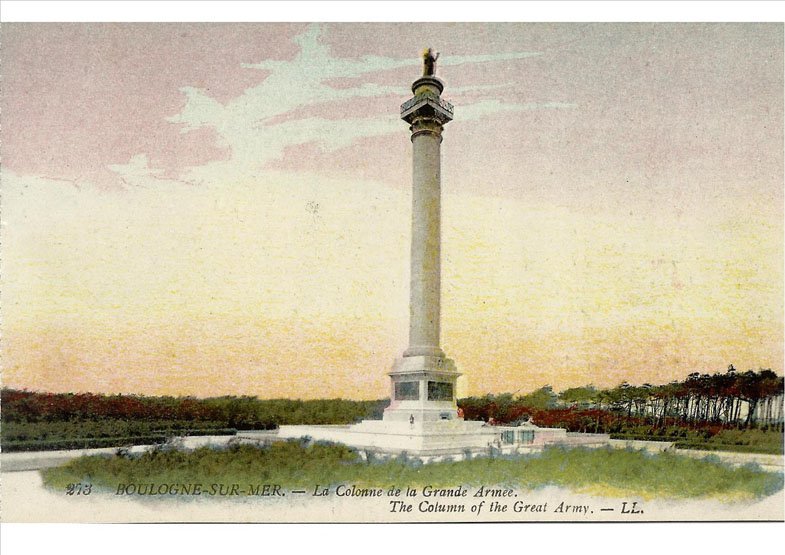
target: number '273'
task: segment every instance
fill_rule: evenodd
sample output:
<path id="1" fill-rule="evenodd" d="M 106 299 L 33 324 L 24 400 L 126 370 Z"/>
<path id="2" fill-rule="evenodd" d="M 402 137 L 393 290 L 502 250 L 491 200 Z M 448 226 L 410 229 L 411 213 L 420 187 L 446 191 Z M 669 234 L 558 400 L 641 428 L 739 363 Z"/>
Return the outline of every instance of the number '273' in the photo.
<path id="1" fill-rule="evenodd" d="M 71 483 L 66 486 L 66 495 L 89 495 L 92 490 L 92 484 L 88 483 Z"/>

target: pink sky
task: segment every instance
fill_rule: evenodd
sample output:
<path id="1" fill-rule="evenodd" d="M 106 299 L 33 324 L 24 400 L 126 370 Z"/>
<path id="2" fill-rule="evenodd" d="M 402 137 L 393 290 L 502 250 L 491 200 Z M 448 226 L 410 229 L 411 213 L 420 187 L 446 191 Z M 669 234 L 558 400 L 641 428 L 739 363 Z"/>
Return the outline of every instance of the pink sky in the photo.
<path id="1" fill-rule="evenodd" d="M 244 393 L 237 380 L 285 372 L 285 384 L 258 377 L 247 392 L 264 396 L 316 396 L 309 376 L 327 369 L 362 387 L 328 387 L 330 396 L 378 397 L 386 394 L 385 369 L 401 349 L 405 328 L 410 142 L 396 111 L 418 71 L 418 53 L 427 44 L 442 52 L 438 72 L 457 111 L 443 142 L 445 229 L 444 345 L 468 376 L 464 394 L 531 389 L 547 382 L 557 386 L 672 380 L 695 370 L 713 372 L 728 365 L 782 369 L 783 26 L 775 24 L 30 24 L 3 24 L 2 146 L 4 207 L 4 384 L 43 389 L 195 393 Z M 239 331 L 247 307 L 256 307 L 245 325 L 271 330 L 267 348 Z M 304 356 L 287 330 L 302 323 L 312 352 Z M 178 363 L 167 367 L 166 342 L 176 344 Z M 202 352 L 207 328 L 218 337 L 209 354 Z M 252 367 L 240 368 L 258 348 L 266 351 Z M 333 323 L 360 314 L 338 335 Z M 487 329 L 488 341 L 472 344 L 477 329 Z M 242 213 L 248 218 L 233 228 L 229 215 Z M 205 378 L 215 367 L 232 379 Z M 308 216 L 297 202 L 322 209 Z M 153 348 L 143 329 L 155 327 Z M 192 386 L 196 374 L 209 386 Z"/>
<path id="2" fill-rule="evenodd" d="M 356 59 L 366 55 L 414 59 L 425 35 L 449 55 L 524 51 L 542 53 L 532 58 L 446 67 L 439 71 L 450 87 L 501 85 L 499 90 L 447 94 L 457 106 L 488 97 L 504 102 L 559 102 L 576 104 L 579 110 L 534 110 L 496 116 L 483 127 L 493 150 L 479 148 L 474 134 L 456 131 L 447 147 L 457 152 L 449 164 L 456 177 L 482 170 L 496 194 L 510 167 L 525 164 L 545 192 L 559 199 L 567 186 L 583 200 L 582 181 L 595 176 L 604 188 L 633 201 L 645 195 L 642 184 L 656 178 L 669 194 L 684 186 L 681 179 L 697 172 L 736 191 L 782 170 L 781 133 L 781 30 L 778 25 L 684 24 L 677 25 L 501 24 L 488 27 L 478 24 L 427 26 L 407 24 L 326 24 L 321 40 L 328 45 L 332 56 Z M 240 66 L 260 59 L 291 60 L 298 51 L 290 36 L 306 29 L 307 24 L 7 24 L 4 31 L 3 165 L 18 172 L 119 185 L 108 165 L 126 163 L 133 155 L 146 152 L 151 166 L 176 174 L 181 168 L 231 156 L 208 127 L 183 135 L 178 125 L 165 121 L 184 106 L 183 86 L 202 88 L 219 103 L 228 101 L 264 79 L 266 72 Z M 400 136 L 391 136 L 368 152 L 363 141 L 339 152 L 303 157 L 293 148 L 275 166 L 348 173 L 365 171 L 396 186 L 407 183 L 406 167 L 377 154 L 385 148 L 400 148 Z M 295 110 L 289 117 L 387 116 L 398 97 L 390 96 L 323 102 Z M 349 84 L 369 82 L 405 88 L 413 70 L 403 67 L 342 80 Z M 528 194 L 520 185 L 499 194 Z M 453 127 L 476 126 L 458 118 Z M 455 186 L 473 187 L 462 179 Z M 596 178 L 590 183 L 596 197 Z"/>

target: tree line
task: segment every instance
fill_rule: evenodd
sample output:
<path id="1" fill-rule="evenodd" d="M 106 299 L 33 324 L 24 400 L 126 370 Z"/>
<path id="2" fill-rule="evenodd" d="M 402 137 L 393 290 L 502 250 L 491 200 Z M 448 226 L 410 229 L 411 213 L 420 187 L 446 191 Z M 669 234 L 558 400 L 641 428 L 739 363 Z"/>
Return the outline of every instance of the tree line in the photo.
<path id="1" fill-rule="evenodd" d="M 8 389 L 3 389 L 0 393 L 2 423 L 38 423 L 108 421 L 183 422 L 208 423 L 212 426 L 241 429 L 272 429 L 282 424 L 347 424 L 375 415 L 380 416 L 386 401 L 357 401 L 338 399 L 299 400 L 291 399 L 276 399 L 262 400 L 249 396 L 229 396 L 201 399 L 189 397 L 126 395 L 108 395 L 88 393 L 47 393 Z"/>
<path id="2" fill-rule="evenodd" d="M 597 410 L 620 417 L 644 421 L 655 427 L 679 423 L 692 424 L 709 423 L 725 427 L 783 426 L 783 378 L 770 370 L 738 372 L 731 365 L 727 372 L 711 374 L 692 373 L 684 380 L 662 385 L 644 384 L 637 387 L 625 382 L 612 389 L 600 389 L 591 385 L 567 389 L 557 395 L 549 385 L 524 395 L 503 394 L 464 398 L 458 401 L 467 418 L 508 422 L 533 415 L 533 411 L 554 411 L 569 409 Z M 40 393 L 23 390 L 3 389 L 0 393 L 1 416 L 4 423 L 33 423 L 117 420 L 134 421 L 168 421 L 209 422 L 213 426 L 242 429 L 271 429 L 283 424 L 348 424 L 366 418 L 380 418 L 388 400 L 356 401 L 340 399 L 301 400 L 281 399 L 262 400 L 248 396 L 230 396 L 202 399 L 187 397 L 128 395 L 107 395 L 87 393 Z"/>
<path id="3" fill-rule="evenodd" d="M 656 424 L 663 424 L 668 418 L 688 422 L 708 422 L 739 427 L 783 425 L 783 379 L 770 369 L 754 371 L 739 372 L 731 365 L 725 373 L 719 372 L 712 375 L 694 372 L 688 375 L 686 379 L 662 385 L 643 384 L 637 387 L 624 382 L 615 388 L 600 390 L 590 386 L 569 389 L 559 394 L 559 400 L 572 405 L 597 407 L 625 413 L 629 417 L 633 416 L 646 417 Z"/>
<path id="4" fill-rule="evenodd" d="M 688 375 L 686 379 L 656 386 L 649 384 L 634 386 L 625 382 L 613 388 L 600 389 L 591 385 L 571 388 L 557 394 L 549 385 L 530 393 L 516 396 L 510 393 L 460 399 L 458 403 L 467 419 L 490 421 L 500 424 L 530 421 L 539 426 L 564 428 L 571 432 L 608 433 L 614 437 L 640 439 L 666 439 L 695 442 L 723 438 L 728 441 L 747 443 L 773 442 L 780 447 L 772 447 L 781 451 L 783 424 L 783 379 L 770 370 L 738 372 L 731 366 L 727 372 L 712 375 L 695 373 Z M 779 432 L 765 438 L 756 432 Z"/>

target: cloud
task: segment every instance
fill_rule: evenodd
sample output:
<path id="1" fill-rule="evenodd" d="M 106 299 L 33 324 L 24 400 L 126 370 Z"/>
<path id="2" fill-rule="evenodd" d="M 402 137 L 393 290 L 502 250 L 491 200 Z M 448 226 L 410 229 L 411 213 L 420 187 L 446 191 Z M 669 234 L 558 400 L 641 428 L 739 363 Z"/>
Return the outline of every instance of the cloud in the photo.
<path id="1" fill-rule="evenodd" d="M 419 60 L 367 56 L 352 59 L 332 57 L 328 45 L 321 42 L 319 25 L 312 25 L 303 33 L 293 38 L 301 49 L 292 61 L 268 60 L 243 64 L 244 68 L 265 70 L 271 73 L 258 85 L 248 89 L 241 95 L 223 104 L 210 97 L 204 89 L 184 86 L 181 90 L 186 94 L 186 104 L 179 113 L 168 118 L 170 122 L 181 125 L 184 133 L 204 127 L 215 128 L 222 145 L 231 149 L 231 160 L 189 170 L 188 180 L 201 181 L 203 175 L 215 173 L 216 169 L 236 175 L 246 174 L 282 156 L 286 148 L 307 143 L 315 143 L 328 152 L 345 147 L 360 139 L 399 131 L 401 127 L 396 115 L 336 119 L 324 117 L 297 117 L 296 110 L 315 105 L 327 111 L 331 103 L 349 99 L 394 96 L 404 97 L 410 94 L 407 87 L 387 86 L 369 82 L 350 88 L 336 88 L 327 83 L 332 79 L 352 78 L 401 67 L 417 67 Z M 461 117 L 476 118 L 493 113 L 565 107 L 569 105 L 554 103 L 530 104 L 502 103 L 498 100 L 485 100 L 477 103 L 458 107 Z M 443 66 L 526 58 L 541 55 L 538 51 L 467 56 L 446 56 L 438 61 Z M 510 86 L 505 84 L 455 88 L 455 92 L 493 91 Z"/>
<path id="2" fill-rule="evenodd" d="M 476 63 L 517 59 L 539 56 L 543 54 L 542 52 L 514 52 L 507 53 L 467 56 L 448 56 L 439 58 L 438 64 L 442 66 L 448 66 L 459 65 L 467 63 Z"/>
<path id="3" fill-rule="evenodd" d="M 118 176 L 124 185 L 132 187 L 148 187 L 158 185 L 163 181 L 170 181 L 162 177 L 165 170 L 152 168 L 149 165 L 147 155 L 143 153 L 134 156 L 125 164 L 108 165 L 108 168 Z"/>
<path id="4" fill-rule="evenodd" d="M 548 102 L 544 103 L 503 103 L 495 99 L 490 100 L 484 100 L 461 108 L 460 115 L 461 119 L 466 120 L 473 120 L 481 118 L 494 113 L 513 112 L 542 109 L 569 108 L 575 108 L 577 105 L 573 103 Z"/>

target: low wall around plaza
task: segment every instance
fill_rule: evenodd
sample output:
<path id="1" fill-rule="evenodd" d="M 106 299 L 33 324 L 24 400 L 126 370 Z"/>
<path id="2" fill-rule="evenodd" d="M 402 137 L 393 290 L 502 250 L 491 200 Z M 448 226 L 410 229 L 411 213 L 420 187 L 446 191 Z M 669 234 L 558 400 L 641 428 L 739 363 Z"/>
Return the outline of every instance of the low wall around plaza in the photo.
<path id="1" fill-rule="evenodd" d="M 674 449 L 674 442 L 664 441 L 627 440 L 625 439 L 610 439 L 608 444 L 615 448 L 622 449 L 644 450 L 650 453 L 657 453 Z"/>

